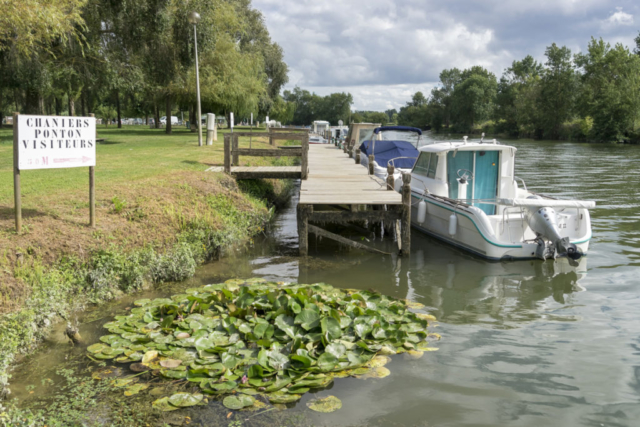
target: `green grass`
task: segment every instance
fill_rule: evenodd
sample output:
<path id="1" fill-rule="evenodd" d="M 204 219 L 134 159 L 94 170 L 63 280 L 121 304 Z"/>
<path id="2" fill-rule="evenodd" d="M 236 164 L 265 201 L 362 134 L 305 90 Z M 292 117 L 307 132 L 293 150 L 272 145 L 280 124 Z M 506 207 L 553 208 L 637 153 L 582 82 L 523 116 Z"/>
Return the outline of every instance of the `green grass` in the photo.
<path id="1" fill-rule="evenodd" d="M 106 138 L 105 142 L 97 145 L 96 188 L 98 196 L 101 189 L 156 177 L 170 175 L 172 171 L 186 170 L 203 171 L 210 166 L 223 164 L 224 150 L 223 146 L 225 130 L 218 132 L 218 140 L 211 146 L 198 147 L 198 135 L 182 127 L 174 128 L 172 135 L 166 135 L 163 129 L 150 129 L 146 126 L 123 126 L 122 130 L 112 125 L 107 128 L 101 124 L 98 128 L 99 138 Z M 23 207 L 32 207 L 43 196 L 49 196 L 88 187 L 88 168 L 81 167 L 65 169 L 30 170 L 21 172 L 21 180 Z M 0 129 L 0 206 L 13 207 L 13 184 L 12 129 Z M 253 165 L 269 164 L 269 158 L 241 158 L 241 163 L 247 162 Z M 252 148 L 269 148 L 268 144 L 253 138 Z M 240 143 L 242 147 L 249 145 L 249 138 L 241 138 Z M 206 140 L 206 129 L 202 137 Z"/>

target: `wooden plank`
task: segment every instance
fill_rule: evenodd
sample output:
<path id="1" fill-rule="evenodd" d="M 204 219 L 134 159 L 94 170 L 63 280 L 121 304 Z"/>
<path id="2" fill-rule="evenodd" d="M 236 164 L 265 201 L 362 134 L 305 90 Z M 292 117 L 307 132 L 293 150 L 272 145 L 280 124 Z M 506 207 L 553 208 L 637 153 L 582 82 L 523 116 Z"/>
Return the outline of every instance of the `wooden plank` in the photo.
<path id="1" fill-rule="evenodd" d="M 379 250 L 351 240 L 338 235 L 327 231 L 318 227 L 307 223 L 306 226 L 308 233 L 311 233 L 334 240 L 342 244 L 359 249 L 365 250 L 370 252 L 387 255 L 391 255 L 390 254 Z"/>
<path id="2" fill-rule="evenodd" d="M 345 211 L 315 211 L 309 215 L 309 220 L 320 222 L 342 223 L 349 222 L 360 221 L 381 222 L 379 221 L 389 222 L 401 219 L 401 211 L 387 211 L 379 210 L 377 211 L 359 211 L 355 212 Z"/>
<path id="3" fill-rule="evenodd" d="M 281 150 L 279 149 L 241 149 L 234 149 L 233 152 L 234 156 L 238 155 L 242 156 L 265 157 L 280 157 L 292 156 L 302 157 L 302 149 Z"/>

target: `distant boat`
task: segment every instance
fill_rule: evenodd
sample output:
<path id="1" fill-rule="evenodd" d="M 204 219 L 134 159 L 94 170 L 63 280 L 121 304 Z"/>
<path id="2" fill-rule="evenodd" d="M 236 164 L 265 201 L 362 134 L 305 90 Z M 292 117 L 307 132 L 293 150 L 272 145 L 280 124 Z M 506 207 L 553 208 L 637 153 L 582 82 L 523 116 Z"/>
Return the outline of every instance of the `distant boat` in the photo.
<path id="1" fill-rule="evenodd" d="M 312 134 L 310 134 L 309 139 L 309 144 L 326 144 L 327 142 L 327 140 L 321 136 Z"/>
<path id="2" fill-rule="evenodd" d="M 559 200 L 528 191 L 524 182 L 519 188 L 515 174 L 515 147 L 484 142 L 468 142 L 466 136 L 463 141 L 437 143 L 420 147 L 419 156 L 411 171 L 412 216 L 411 221 L 414 228 L 476 254 L 492 260 L 519 259 L 547 259 L 562 256 L 575 260 L 586 254 L 592 235 L 589 208 L 595 208 L 595 201 Z"/>
<path id="3" fill-rule="evenodd" d="M 374 156 L 374 175 L 382 179 L 386 180 L 387 176 L 387 165 L 393 165 L 395 169 L 394 174 L 396 181 L 401 177 L 401 173 L 409 173 L 419 155 L 418 149 L 422 135 L 422 131 L 418 128 L 402 126 L 382 126 L 371 130 L 369 136 L 359 145 L 360 153 L 360 162 L 363 166 L 368 167 L 370 154 Z"/>

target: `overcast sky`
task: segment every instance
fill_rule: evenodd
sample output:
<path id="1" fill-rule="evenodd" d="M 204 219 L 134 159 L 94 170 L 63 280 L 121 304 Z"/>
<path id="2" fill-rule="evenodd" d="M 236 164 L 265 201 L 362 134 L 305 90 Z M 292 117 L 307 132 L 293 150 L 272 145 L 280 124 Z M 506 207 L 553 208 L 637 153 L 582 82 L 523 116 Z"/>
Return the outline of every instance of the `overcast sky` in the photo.
<path id="1" fill-rule="evenodd" d="M 350 92 L 354 98 L 353 110 L 382 110 L 402 107 L 418 89 L 427 95 L 437 82 L 440 70 L 454 67 L 465 68 L 481 64 L 500 77 L 503 70 L 528 54 L 544 63 L 544 49 L 553 42 L 568 46 L 574 53 L 585 50 L 591 36 L 601 37 L 612 44 L 620 42 L 631 48 L 640 29 L 640 1 L 566 0 L 481 0 L 475 1 L 443 0 L 253 0 L 254 7 L 262 11 L 272 38 L 282 46 L 290 69 L 287 90 L 297 86 L 322 95 L 334 92 Z"/>

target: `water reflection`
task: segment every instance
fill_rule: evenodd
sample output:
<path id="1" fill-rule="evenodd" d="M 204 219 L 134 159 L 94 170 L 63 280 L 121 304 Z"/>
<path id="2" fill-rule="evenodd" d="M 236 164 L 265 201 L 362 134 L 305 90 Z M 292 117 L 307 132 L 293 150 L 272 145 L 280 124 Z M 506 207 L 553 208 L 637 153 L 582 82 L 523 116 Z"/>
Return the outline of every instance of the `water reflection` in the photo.
<path id="1" fill-rule="evenodd" d="M 393 243 L 378 243 L 392 255 L 374 255 L 345 249 L 327 240 L 311 240 L 309 259 L 298 259 L 295 203 L 277 219 L 269 233 L 249 248 L 229 254 L 218 262 L 200 268 L 195 279 L 145 293 L 144 297 L 166 296 L 189 287 L 240 277 L 262 276 L 272 281 L 326 282 L 339 287 L 373 289 L 398 298 L 408 298 L 425 304 L 440 320 L 433 330 L 443 335 L 439 350 L 414 361 L 398 355 L 388 367 L 393 374 L 382 380 L 337 379 L 330 393 L 342 399 L 344 408 L 333 414 L 320 415 L 306 410 L 307 395 L 291 412 L 305 414 L 305 425 L 339 425 L 538 426 L 542 425 L 635 426 L 640 418 L 640 294 L 636 269 L 640 262 L 640 195 L 635 188 L 640 180 L 640 147 L 598 146 L 571 144 L 514 142 L 518 150 L 517 174 L 526 180 L 529 188 L 555 196 L 598 200 L 598 208 L 592 211 L 593 238 L 589 256 L 572 267 L 565 258 L 554 261 L 489 262 L 418 233 L 412 233 L 412 256 L 400 259 L 393 252 Z M 20 395 L 20 385 L 35 381 L 28 373 L 33 366 L 50 367 L 61 364 L 71 351 L 62 339 L 51 338 L 40 352 L 15 373 L 16 395 Z M 121 313 L 135 296 L 105 307 L 83 321 L 80 333 L 89 341 L 96 339 L 106 318 Z M 194 412 L 192 419 L 208 426 L 206 412 Z M 220 410 L 213 402 L 208 410 Z"/>

